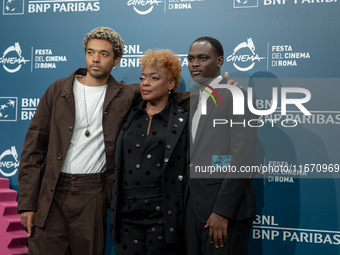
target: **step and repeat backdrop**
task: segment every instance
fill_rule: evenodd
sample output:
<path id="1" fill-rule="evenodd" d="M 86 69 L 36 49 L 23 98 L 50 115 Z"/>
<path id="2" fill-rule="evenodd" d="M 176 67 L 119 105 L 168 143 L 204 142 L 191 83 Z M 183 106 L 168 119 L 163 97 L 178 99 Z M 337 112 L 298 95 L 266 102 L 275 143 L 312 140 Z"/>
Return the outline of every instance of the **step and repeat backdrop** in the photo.
<path id="1" fill-rule="evenodd" d="M 251 94 L 259 112 L 265 113 L 258 125 L 258 137 L 256 163 L 263 172 L 254 179 L 257 201 L 257 216 L 251 229 L 249 254 L 279 255 L 294 254 L 340 254 L 340 248 L 340 180 L 340 134 L 340 70 L 340 2 L 335 0 L 133 0 L 1 0 L 0 11 L 0 137 L 0 169 L 1 177 L 9 178 L 11 189 L 19 190 L 17 172 L 25 134 L 43 93 L 54 80 L 68 76 L 79 67 L 85 67 L 85 57 L 82 41 L 86 33 L 99 26 L 108 26 L 117 31 L 125 41 L 124 56 L 119 65 L 112 73 L 116 80 L 123 80 L 127 83 L 139 83 L 140 72 L 139 59 L 148 48 L 170 49 L 180 56 L 182 63 L 182 80 L 180 86 L 181 91 L 190 90 L 187 54 L 190 45 L 197 37 L 210 36 L 220 40 L 224 48 L 224 62 L 222 72 L 226 71 L 246 89 L 251 88 Z M 112 238 L 108 235 L 106 254 L 114 254 Z"/>

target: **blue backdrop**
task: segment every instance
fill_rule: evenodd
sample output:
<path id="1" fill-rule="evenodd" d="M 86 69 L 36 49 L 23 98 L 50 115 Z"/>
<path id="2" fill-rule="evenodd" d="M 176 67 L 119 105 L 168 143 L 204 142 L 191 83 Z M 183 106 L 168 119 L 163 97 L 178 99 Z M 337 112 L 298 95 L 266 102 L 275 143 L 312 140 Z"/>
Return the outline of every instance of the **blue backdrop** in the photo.
<path id="1" fill-rule="evenodd" d="M 231 77 L 238 80 L 244 88 L 253 87 L 253 95 L 259 109 L 270 109 L 271 87 L 277 87 L 279 92 L 284 87 L 299 87 L 309 89 L 312 98 L 304 105 L 312 115 L 307 117 L 296 107 L 289 107 L 286 117 L 282 115 L 279 107 L 271 116 L 262 116 L 263 120 L 278 118 L 283 120 L 287 117 L 296 121 L 297 125 L 292 128 L 283 127 L 279 120 L 272 126 L 269 121 L 262 127 L 258 128 L 257 163 L 269 166 L 289 166 L 314 167 L 316 173 L 305 178 L 295 174 L 266 173 L 254 179 L 257 199 L 257 217 L 252 227 L 250 241 L 250 254 L 339 254 L 340 232 L 339 213 L 340 209 L 339 190 L 339 174 L 334 172 L 339 163 L 339 144 L 340 104 L 338 98 L 339 92 L 340 42 L 340 8 L 337 0 L 149 0 L 1 0 L 0 28 L 1 33 L 0 42 L 0 163 L 1 177 L 9 177 L 11 188 L 18 190 L 17 171 L 25 134 L 42 94 L 55 79 L 69 76 L 76 68 L 85 67 L 85 57 L 82 44 L 83 37 L 91 30 L 99 26 L 108 26 L 117 31 L 125 41 L 125 54 L 116 70 L 111 72 L 114 77 L 127 83 L 139 82 L 140 69 L 138 60 L 148 48 L 168 48 L 180 55 L 183 67 L 180 90 L 189 90 L 190 82 L 186 56 L 191 42 L 198 37 L 208 35 L 216 38 L 222 42 L 225 53 L 225 61 L 221 71 L 228 71 Z M 113 254 L 112 239 L 108 235 L 107 254 Z"/>

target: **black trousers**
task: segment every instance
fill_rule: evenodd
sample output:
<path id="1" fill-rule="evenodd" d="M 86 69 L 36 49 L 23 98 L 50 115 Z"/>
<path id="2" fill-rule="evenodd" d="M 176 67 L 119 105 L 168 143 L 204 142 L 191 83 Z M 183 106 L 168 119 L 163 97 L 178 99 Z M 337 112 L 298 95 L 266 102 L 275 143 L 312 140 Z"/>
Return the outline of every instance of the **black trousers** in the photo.
<path id="1" fill-rule="evenodd" d="M 120 206 L 119 213 L 119 237 L 115 242 L 115 255 L 177 255 L 185 253 L 185 248 L 177 244 L 169 245 L 166 240 L 164 220 L 163 195 L 162 188 L 157 186 L 137 186 L 123 189 L 123 200 Z"/>
<path id="2" fill-rule="evenodd" d="M 80 174 L 74 175 L 62 173 L 58 181 L 55 192 L 53 201 L 45 223 L 44 228 L 33 227 L 32 232 L 28 244 L 29 255 L 103 255 L 105 251 L 106 231 L 107 199 L 107 193 L 105 189 L 105 174 Z"/>
<path id="3" fill-rule="evenodd" d="M 227 241 L 222 248 L 215 248 L 215 245 L 210 243 L 209 234 L 209 228 L 204 228 L 206 223 L 202 223 L 198 218 L 190 195 L 189 196 L 185 218 L 185 228 L 186 240 L 187 254 L 202 255 L 248 255 L 248 240 L 251 224 L 251 219 L 248 219 L 240 221 L 229 221 L 227 235 Z"/>

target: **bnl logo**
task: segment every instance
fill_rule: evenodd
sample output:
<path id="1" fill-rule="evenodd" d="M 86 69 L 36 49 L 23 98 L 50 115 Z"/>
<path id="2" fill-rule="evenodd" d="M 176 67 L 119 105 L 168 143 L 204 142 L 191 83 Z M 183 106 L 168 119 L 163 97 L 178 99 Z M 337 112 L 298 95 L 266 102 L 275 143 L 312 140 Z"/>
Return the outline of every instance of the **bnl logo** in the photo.
<path id="1" fill-rule="evenodd" d="M 18 98 L 16 97 L 0 97 L 0 121 L 17 121 L 17 110 Z"/>
<path id="2" fill-rule="evenodd" d="M 3 15 L 19 15 L 24 14 L 24 0 L 3 0 Z"/>
<path id="3" fill-rule="evenodd" d="M 293 87 L 281 87 L 281 115 L 286 115 L 286 109 L 288 104 L 294 105 L 300 109 L 300 111 L 306 115 L 312 115 L 303 105 L 303 103 L 307 103 L 311 98 L 311 94 L 309 90 L 303 88 Z M 268 115 L 276 111 L 278 103 L 278 89 L 275 87 L 272 88 L 272 104 L 270 108 L 271 109 L 261 110 L 256 109 L 253 105 L 253 88 L 248 86 L 247 97 L 247 103 L 249 111 L 256 115 Z M 232 95 L 233 99 L 233 115 L 244 115 L 244 95 L 241 89 L 233 85 L 222 84 L 218 84 L 216 88 L 222 88 L 229 89 Z M 304 98 L 293 99 L 287 98 L 287 93 L 300 93 L 304 95 Z M 202 101 L 201 107 L 202 115 L 207 115 L 207 101 L 203 100 Z M 217 96 L 222 106 L 221 99 L 216 90 L 210 86 L 206 84 L 200 84 L 207 87 Z M 201 88 L 200 89 L 208 93 L 213 100 L 216 107 L 217 105 L 216 101 L 211 93 L 207 89 Z"/>
<path id="4" fill-rule="evenodd" d="M 236 8 L 247 8 L 258 7 L 258 0 L 234 0 L 234 2 L 233 7 Z"/>

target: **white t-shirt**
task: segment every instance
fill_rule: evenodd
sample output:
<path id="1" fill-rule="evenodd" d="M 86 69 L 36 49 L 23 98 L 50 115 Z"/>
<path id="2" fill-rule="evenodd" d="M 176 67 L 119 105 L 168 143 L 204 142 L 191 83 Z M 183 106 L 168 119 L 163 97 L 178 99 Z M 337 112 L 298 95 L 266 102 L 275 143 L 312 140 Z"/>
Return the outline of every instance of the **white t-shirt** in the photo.
<path id="1" fill-rule="evenodd" d="M 73 86 L 73 90 L 75 98 L 75 124 L 71 141 L 65 160 L 62 167 L 61 172 L 72 174 L 82 174 L 99 173 L 105 171 L 106 158 L 105 157 L 105 148 L 102 124 L 103 106 L 107 85 L 96 87 L 86 86 L 82 84 L 75 78 Z M 88 123 L 89 125 L 88 129 L 91 134 L 87 137 L 85 134 Z M 88 107 L 85 110 L 85 104 Z M 84 100 L 86 96 L 86 104 Z M 86 115 L 86 110 L 87 112 L 87 118 Z"/>

